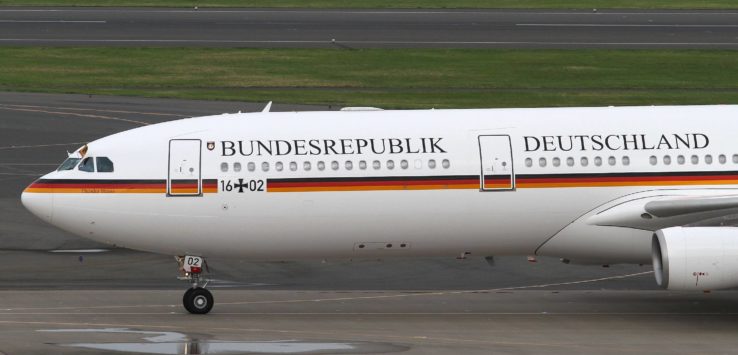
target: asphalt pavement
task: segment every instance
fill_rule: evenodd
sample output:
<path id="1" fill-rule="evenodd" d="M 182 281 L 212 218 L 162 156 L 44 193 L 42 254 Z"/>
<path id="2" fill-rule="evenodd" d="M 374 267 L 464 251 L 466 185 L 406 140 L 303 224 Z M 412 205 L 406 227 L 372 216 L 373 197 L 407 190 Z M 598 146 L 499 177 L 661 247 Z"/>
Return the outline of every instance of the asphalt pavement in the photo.
<path id="1" fill-rule="evenodd" d="M 191 46 L 226 47 L 353 48 L 721 48 L 738 49 L 738 11 L 614 10 L 601 11 L 533 10 L 339 10 L 269 9 L 85 8 L 68 8 L 0 8 L 0 46 Z"/>

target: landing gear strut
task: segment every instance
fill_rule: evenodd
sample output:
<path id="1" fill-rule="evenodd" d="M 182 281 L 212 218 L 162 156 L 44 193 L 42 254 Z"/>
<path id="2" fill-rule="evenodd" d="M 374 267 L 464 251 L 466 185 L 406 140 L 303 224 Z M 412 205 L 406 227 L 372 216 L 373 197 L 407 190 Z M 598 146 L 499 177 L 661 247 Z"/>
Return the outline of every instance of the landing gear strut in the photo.
<path id="1" fill-rule="evenodd" d="M 202 257 L 194 256 L 185 256 L 183 257 L 175 257 L 179 265 L 179 269 L 180 275 L 178 279 L 190 282 L 191 286 L 185 293 L 183 297 L 183 305 L 186 310 L 193 314 L 208 314 L 214 305 L 214 299 L 210 291 L 206 289 L 208 281 L 202 277 L 203 265 L 207 266 Z"/>

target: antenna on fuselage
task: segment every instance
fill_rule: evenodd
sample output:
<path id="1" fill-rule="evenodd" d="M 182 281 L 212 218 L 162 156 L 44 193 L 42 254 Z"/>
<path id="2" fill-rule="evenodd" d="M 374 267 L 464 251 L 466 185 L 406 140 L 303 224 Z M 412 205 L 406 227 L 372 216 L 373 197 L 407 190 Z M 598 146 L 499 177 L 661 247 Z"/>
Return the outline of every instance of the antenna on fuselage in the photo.
<path id="1" fill-rule="evenodd" d="M 268 102 L 264 109 L 260 112 L 265 113 L 270 112 L 270 111 L 272 105 L 272 101 L 271 101 L 269 102 Z"/>

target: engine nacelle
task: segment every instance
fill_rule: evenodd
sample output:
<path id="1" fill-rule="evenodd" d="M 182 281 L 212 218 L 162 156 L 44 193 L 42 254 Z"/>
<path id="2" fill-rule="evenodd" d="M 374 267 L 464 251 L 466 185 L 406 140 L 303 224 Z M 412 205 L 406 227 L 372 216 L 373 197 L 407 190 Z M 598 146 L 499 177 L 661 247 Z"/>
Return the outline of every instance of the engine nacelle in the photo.
<path id="1" fill-rule="evenodd" d="M 652 255 L 655 277 L 659 286 L 671 290 L 710 290 L 734 287 L 738 286 L 738 228 L 732 227 L 674 227 L 656 231 L 652 239 Z"/>

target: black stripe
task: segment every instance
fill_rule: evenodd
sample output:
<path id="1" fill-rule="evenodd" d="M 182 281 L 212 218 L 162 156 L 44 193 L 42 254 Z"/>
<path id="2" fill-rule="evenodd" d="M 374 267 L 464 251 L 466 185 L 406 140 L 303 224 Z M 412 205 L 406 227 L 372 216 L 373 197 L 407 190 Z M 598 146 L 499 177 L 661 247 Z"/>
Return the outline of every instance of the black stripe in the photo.
<path id="1" fill-rule="evenodd" d="M 108 179 L 39 179 L 34 182 L 37 183 L 64 184 L 165 184 L 167 180 L 145 180 L 141 179 L 135 180 L 126 180 L 120 179 L 116 180 Z M 188 182 L 193 183 L 197 182 L 197 180 L 173 180 L 173 182 L 182 183 Z M 217 179 L 203 179 L 203 183 L 217 183 Z"/>
<path id="2" fill-rule="evenodd" d="M 626 177 L 672 177 L 695 176 L 719 176 L 738 175 L 738 171 L 703 171 L 699 172 L 644 172 L 622 173 L 583 173 L 561 174 L 522 174 L 516 175 L 516 179 L 537 178 L 591 178 Z"/>
<path id="3" fill-rule="evenodd" d="M 38 183 L 63 184 L 158 184 L 165 184 L 167 180 L 119 180 L 97 179 L 40 179 L 35 182 Z"/>
<path id="4" fill-rule="evenodd" d="M 337 177 L 315 178 L 271 178 L 267 180 L 272 183 L 288 182 L 292 183 L 311 182 L 358 182 L 391 181 L 407 181 L 440 180 L 446 180 L 450 181 L 472 179 L 478 180 L 480 175 L 447 175 L 443 176 L 393 176 L 371 177 Z"/>

